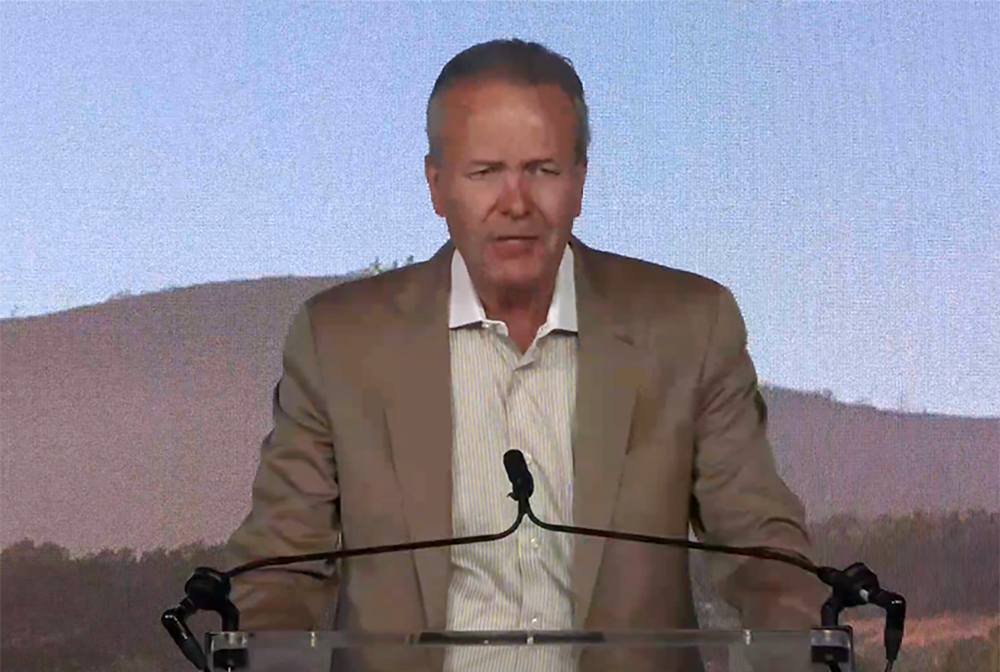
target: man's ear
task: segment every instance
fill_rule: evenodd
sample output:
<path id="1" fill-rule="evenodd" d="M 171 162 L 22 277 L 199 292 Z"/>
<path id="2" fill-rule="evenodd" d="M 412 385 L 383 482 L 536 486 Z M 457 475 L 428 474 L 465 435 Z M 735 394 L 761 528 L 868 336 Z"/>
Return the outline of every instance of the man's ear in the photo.
<path id="1" fill-rule="evenodd" d="M 582 210 L 582 201 L 586 175 L 587 171 L 587 160 L 586 158 L 574 165 L 574 170 L 578 171 L 579 187 L 576 197 L 577 198 L 574 217 L 579 217 Z"/>
<path id="2" fill-rule="evenodd" d="M 440 170 L 436 162 L 428 153 L 425 157 L 425 176 L 429 189 L 433 207 L 436 214 L 443 217 L 444 213 L 443 203 L 444 199 L 439 190 L 439 182 Z"/>

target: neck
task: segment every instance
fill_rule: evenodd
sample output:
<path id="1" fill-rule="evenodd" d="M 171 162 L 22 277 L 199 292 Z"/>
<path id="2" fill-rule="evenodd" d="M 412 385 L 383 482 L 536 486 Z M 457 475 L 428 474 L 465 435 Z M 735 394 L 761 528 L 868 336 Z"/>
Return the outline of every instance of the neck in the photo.
<path id="1" fill-rule="evenodd" d="M 555 289 L 554 281 L 528 288 L 505 288 L 479 294 L 486 316 L 491 320 L 514 321 L 532 326 L 536 328 L 542 325 L 547 318 Z"/>

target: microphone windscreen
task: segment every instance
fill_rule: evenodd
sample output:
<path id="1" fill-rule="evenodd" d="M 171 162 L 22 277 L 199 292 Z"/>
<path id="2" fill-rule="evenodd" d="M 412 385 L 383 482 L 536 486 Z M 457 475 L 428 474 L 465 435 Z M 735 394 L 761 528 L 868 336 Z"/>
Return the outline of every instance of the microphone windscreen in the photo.
<path id="1" fill-rule="evenodd" d="M 512 449 L 506 452 L 503 459 L 505 468 L 509 479 L 512 485 L 514 498 L 519 499 L 523 497 L 530 497 L 533 493 L 533 479 L 528 468 L 524 457 L 520 450 Z"/>

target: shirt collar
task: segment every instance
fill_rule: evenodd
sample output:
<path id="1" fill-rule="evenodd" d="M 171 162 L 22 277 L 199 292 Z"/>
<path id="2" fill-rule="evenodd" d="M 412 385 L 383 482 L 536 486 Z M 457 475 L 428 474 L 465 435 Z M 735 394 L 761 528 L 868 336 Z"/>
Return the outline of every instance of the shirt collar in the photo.
<path id="1" fill-rule="evenodd" d="M 455 247 L 451 268 L 451 289 L 449 303 L 449 327 L 454 328 L 472 324 L 488 323 L 493 321 L 487 319 L 484 309 L 473 284 L 466 265 L 459 251 Z M 567 244 L 557 273 L 555 289 L 546 321 L 539 330 L 539 337 L 553 330 L 578 332 L 573 255 L 571 247 Z"/>

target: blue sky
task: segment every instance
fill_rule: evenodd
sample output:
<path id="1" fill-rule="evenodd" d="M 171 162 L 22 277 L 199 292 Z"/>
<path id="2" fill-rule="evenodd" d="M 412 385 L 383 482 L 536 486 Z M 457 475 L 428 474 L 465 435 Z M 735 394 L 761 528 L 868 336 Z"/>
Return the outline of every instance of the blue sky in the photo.
<path id="1" fill-rule="evenodd" d="M 812 4 L 636 3 L 5 3 L 0 3 L 0 315 L 34 315 L 100 302 L 120 291 L 139 293 L 206 282 L 277 275 L 330 275 L 357 269 L 375 259 L 427 258 L 446 239 L 445 224 L 432 211 L 423 176 L 424 107 L 435 78 L 450 56 L 478 41 L 513 36 L 540 41 L 571 58 L 586 88 L 594 135 L 583 211 L 575 232 L 591 245 L 708 275 L 732 288 L 747 318 L 752 353 L 763 381 L 803 389 L 829 389 L 846 401 L 868 400 L 876 406 L 973 415 L 1000 415 L 1000 53 L 1000 3 L 828 3 Z"/>

